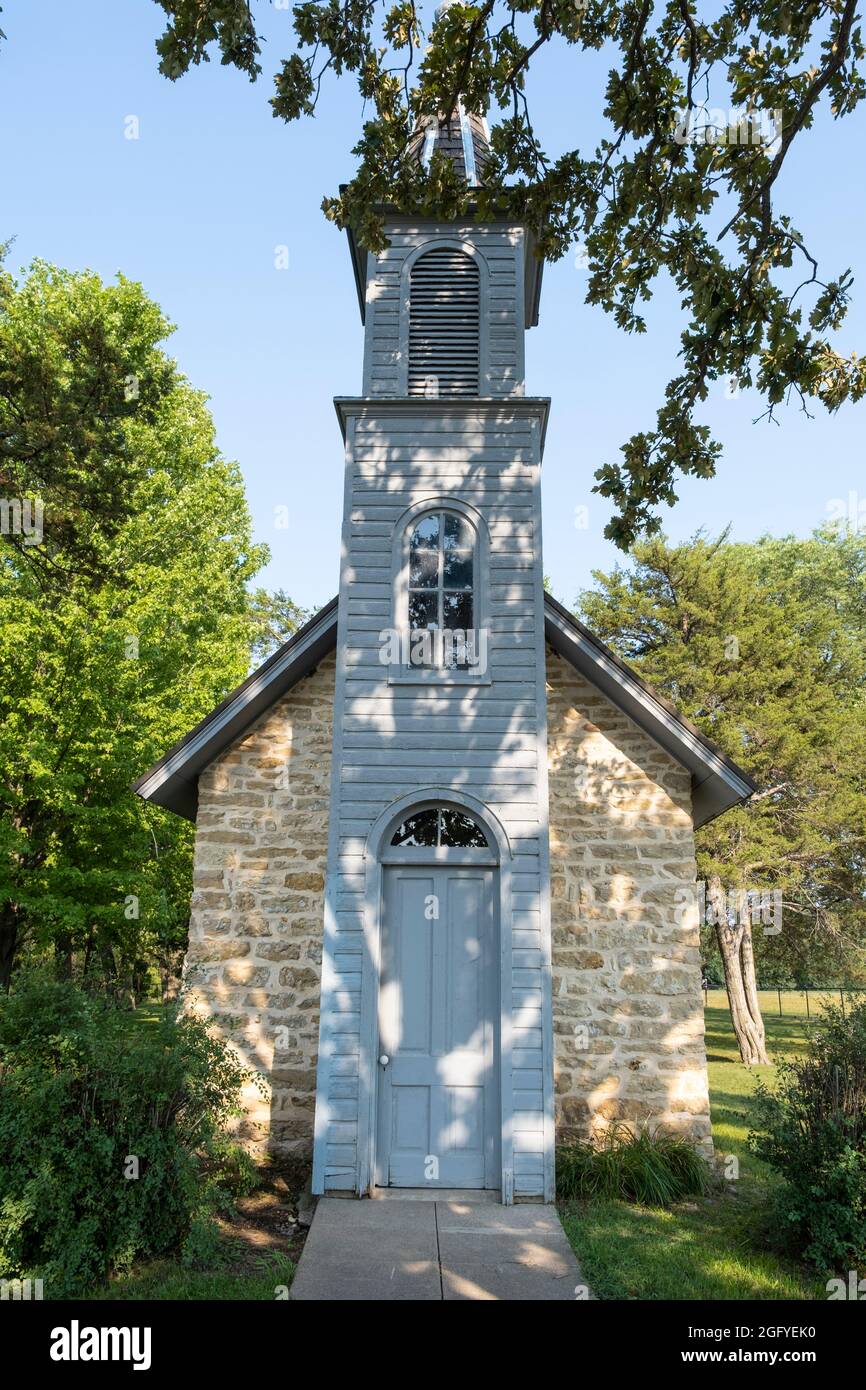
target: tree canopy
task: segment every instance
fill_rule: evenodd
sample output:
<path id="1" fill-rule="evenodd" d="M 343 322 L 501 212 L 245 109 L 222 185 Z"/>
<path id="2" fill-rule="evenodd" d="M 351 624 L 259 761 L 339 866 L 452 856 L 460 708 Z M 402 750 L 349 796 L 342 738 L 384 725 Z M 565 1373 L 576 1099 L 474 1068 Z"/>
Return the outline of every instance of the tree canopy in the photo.
<path id="1" fill-rule="evenodd" d="M 135 797 L 129 784 L 245 677 L 253 635 L 248 582 L 268 556 L 253 541 L 239 468 L 220 456 L 205 398 L 186 381 L 161 344 L 170 327 L 140 285 L 122 279 L 108 286 L 91 273 L 71 273 L 37 262 L 20 284 L 4 274 L 0 302 L 0 415 L 7 443 L 5 462 L 21 495 L 44 502 L 41 538 L 3 534 L 0 566 L 0 983 L 5 983 L 24 944 L 69 961 L 74 951 L 109 975 L 129 976 L 138 961 L 184 945 L 191 885 L 191 826 Z M 138 391 L 129 397 L 125 379 L 134 366 Z"/>
<path id="2" fill-rule="evenodd" d="M 836 120 L 850 115 L 864 98 L 863 45 L 856 0 L 731 0 L 720 7 L 687 0 L 491 0 L 443 5 L 428 35 L 413 0 L 304 0 L 293 7 L 294 49 L 278 63 L 271 102 L 274 115 L 289 121 L 317 113 L 327 76 L 352 74 L 365 106 L 357 172 L 347 186 L 322 203 L 327 216 L 375 251 L 383 247 L 383 208 L 442 217 L 514 217 L 534 229 L 539 254 L 555 260 L 577 239 L 585 244 L 589 271 L 587 301 L 601 306 L 626 333 L 647 330 L 641 310 L 665 275 L 673 281 L 685 316 L 679 362 L 654 421 L 623 443 L 619 461 L 604 463 L 596 472 L 596 489 L 616 507 L 606 533 L 624 549 L 641 533 L 658 529 L 658 505 L 675 501 L 678 474 L 712 477 L 721 448 L 697 415 L 713 381 L 723 377 L 760 392 L 770 414 L 793 393 L 806 410 L 813 399 L 831 410 L 862 397 L 866 384 L 864 361 L 833 344 L 850 302 L 851 271 L 819 274 L 819 258 L 775 198 L 776 185 L 794 141 L 802 140 L 823 108 Z M 529 109 L 535 55 L 551 44 L 568 47 L 578 83 L 582 56 L 598 52 L 611 59 L 602 113 L 606 132 L 591 149 L 575 145 L 550 158 Z M 255 5 L 245 0 L 155 0 L 169 20 L 157 45 L 161 72 L 173 81 L 217 51 L 222 61 L 257 79 L 262 71 L 262 42 Z M 451 120 L 460 103 L 468 112 L 492 115 L 491 152 L 480 189 L 467 189 L 446 157 L 435 153 L 427 170 L 418 159 L 418 131 L 433 120 Z M 562 124 L 571 145 L 570 119 L 563 91 Z"/>
<path id="3" fill-rule="evenodd" d="M 658 536 L 635 547 L 633 565 L 595 574 L 598 588 L 580 595 L 579 612 L 591 628 L 753 775 L 761 789 L 747 806 L 730 811 L 697 832 L 698 873 L 708 883 L 718 878 L 728 890 L 779 891 L 782 904 L 781 933 L 755 933 L 758 971 L 802 979 L 858 981 L 866 968 L 866 537 L 841 528 L 825 528 L 806 539 L 765 537 L 751 545 L 698 535 L 690 544 L 671 546 Z"/>

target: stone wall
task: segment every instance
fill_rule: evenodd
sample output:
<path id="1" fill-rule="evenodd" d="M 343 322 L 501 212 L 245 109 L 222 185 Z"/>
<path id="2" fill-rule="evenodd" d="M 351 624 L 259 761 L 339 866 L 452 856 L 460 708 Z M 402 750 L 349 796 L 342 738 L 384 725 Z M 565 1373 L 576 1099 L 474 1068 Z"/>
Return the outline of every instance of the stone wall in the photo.
<path id="1" fill-rule="evenodd" d="M 332 654 L 273 707 L 242 739 L 200 775 L 190 939 L 184 976 L 191 1009 L 216 1018 L 246 1064 L 264 1076 L 266 1094 L 253 1084 L 245 1092 L 246 1112 L 237 1133 L 253 1151 L 308 1158 L 312 1151 L 326 855 L 330 785 L 335 660 Z"/>
<path id="2" fill-rule="evenodd" d="M 556 1119 L 558 1139 L 587 1136 L 618 1120 L 634 1126 L 647 1122 L 687 1135 L 711 1155 L 690 781 L 689 774 L 563 660 L 547 650 Z"/>
<path id="3" fill-rule="evenodd" d="M 711 1152 L 705 1060 L 689 775 L 565 662 L 547 651 L 553 950 L 553 1005 L 558 1139 L 586 1135 L 613 1121 L 657 1123 L 687 1135 Z M 190 941 L 184 977 L 192 1008 L 217 1018 L 247 1064 L 265 1076 L 267 1094 L 250 1085 L 238 1133 L 252 1149 L 308 1158 L 312 1148 L 332 733 L 334 659 L 331 655 L 200 776 Z"/>

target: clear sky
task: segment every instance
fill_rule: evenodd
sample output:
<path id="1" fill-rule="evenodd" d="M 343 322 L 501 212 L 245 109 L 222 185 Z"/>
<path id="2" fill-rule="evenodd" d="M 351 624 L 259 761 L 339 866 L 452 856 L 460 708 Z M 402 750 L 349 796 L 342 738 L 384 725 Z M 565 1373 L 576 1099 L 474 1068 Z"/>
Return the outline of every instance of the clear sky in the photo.
<path id="1" fill-rule="evenodd" d="M 256 84 L 214 60 L 172 85 L 158 75 L 154 45 L 165 16 L 152 0 L 3 0 L 0 58 L 0 240 L 16 237 L 7 265 L 14 271 L 38 256 L 70 268 L 91 268 L 108 280 L 118 271 L 139 281 L 178 327 L 168 346 L 193 384 L 209 394 L 221 449 L 241 463 L 257 537 L 270 545 L 273 560 L 258 582 L 285 589 L 307 608 L 325 603 L 337 590 L 342 490 L 342 445 L 331 398 L 360 392 L 362 332 L 345 237 L 323 220 L 320 200 L 351 175 L 361 106 L 352 77 L 328 85 L 317 119 L 289 127 L 271 117 L 269 77 L 288 48 L 290 12 L 258 0 L 267 39 L 263 78 Z M 540 324 L 527 335 L 527 392 L 553 397 L 543 476 L 545 568 L 557 596 L 570 603 L 597 567 L 610 568 L 619 554 L 602 536 L 609 505 L 591 493 L 593 474 L 635 430 L 651 428 L 667 380 L 674 374 L 682 317 L 674 291 L 663 285 L 648 314 L 650 333 L 626 338 L 600 310 L 583 305 L 585 273 L 571 256 L 545 270 Z M 734 537 L 808 532 L 827 518 L 836 500 L 856 494 L 866 519 L 865 404 L 809 420 L 793 405 L 779 415 L 780 426 L 751 423 L 763 408 L 756 396 L 728 397 L 719 383 L 701 413 L 725 448 L 715 481 L 682 481 L 679 502 L 663 519 L 672 539 L 732 523 Z M 848 266 L 863 272 L 866 200 L 862 111 L 838 124 L 823 116 L 790 153 L 776 191 L 829 278 Z M 534 116 L 548 151 L 594 144 L 607 61 L 565 48 L 542 54 L 531 89 Z M 856 282 L 854 306 L 837 343 L 846 351 L 866 349 L 866 285 Z M 575 527 L 575 508 L 588 507 L 588 527 Z M 138 140 L 126 139 L 130 116 L 138 118 Z M 288 507 L 288 528 L 275 524 Z"/>

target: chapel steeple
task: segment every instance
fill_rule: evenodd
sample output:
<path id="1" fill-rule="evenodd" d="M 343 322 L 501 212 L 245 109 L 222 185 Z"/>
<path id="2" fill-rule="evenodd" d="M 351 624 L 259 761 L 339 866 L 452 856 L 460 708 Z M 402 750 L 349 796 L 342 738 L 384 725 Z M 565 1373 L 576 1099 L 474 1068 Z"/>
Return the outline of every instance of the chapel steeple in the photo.
<path id="1" fill-rule="evenodd" d="M 490 143 L 487 123 L 484 117 L 467 113 L 461 100 L 450 116 L 433 118 L 418 133 L 416 149 L 417 155 L 425 168 L 429 167 L 434 152 L 442 153 L 451 159 L 458 173 L 472 189 L 484 183 L 484 168 L 490 156 Z"/>
<path id="2" fill-rule="evenodd" d="M 434 150 L 451 159 L 459 175 L 464 178 L 470 187 L 478 187 L 484 182 L 484 167 L 490 155 L 490 140 L 486 119 L 480 115 L 468 112 L 459 98 L 455 109 L 449 113 L 427 120 L 419 131 L 416 149 L 417 155 L 425 167 L 429 167 Z M 435 12 L 435 19 L 437 23 L 456 0 L 442 0 Z"/>

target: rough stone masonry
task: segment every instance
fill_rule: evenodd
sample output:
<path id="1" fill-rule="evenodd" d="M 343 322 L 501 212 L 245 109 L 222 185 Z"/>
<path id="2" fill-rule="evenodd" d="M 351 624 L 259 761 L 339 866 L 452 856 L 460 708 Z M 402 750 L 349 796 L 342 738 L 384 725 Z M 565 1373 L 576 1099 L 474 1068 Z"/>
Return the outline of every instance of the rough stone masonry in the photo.
<path id="1" fill-rule="evenodd" d="M 557 1141 L 596 1132 L 612 1122 L 659 1125 L 686 1135 L 711 1155 L 689 774 L 550 649 L 547 656 L 556 1110 Z M 251 1082 L 237 1134 L 254 1151 L 308 1158 L 312 1152 L 335 664 L 331 655 L 200 776 L 192 910 L 185 980 L 191 1009 L 216 1019 L 247 1065 L 264 1077 L 267 1094 Z"/>

